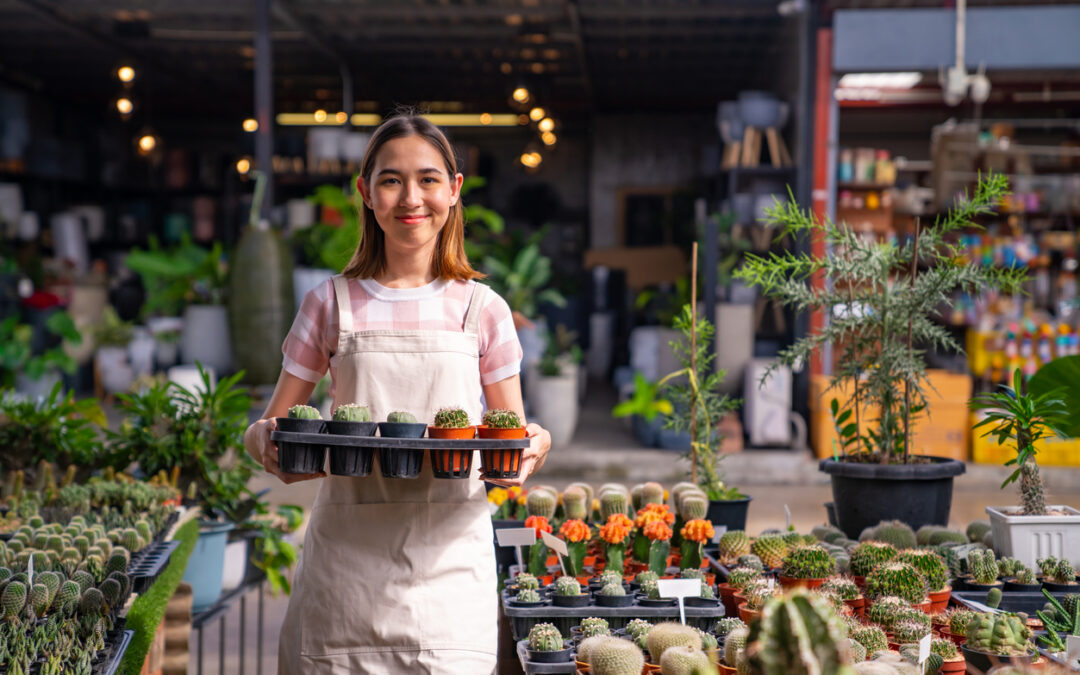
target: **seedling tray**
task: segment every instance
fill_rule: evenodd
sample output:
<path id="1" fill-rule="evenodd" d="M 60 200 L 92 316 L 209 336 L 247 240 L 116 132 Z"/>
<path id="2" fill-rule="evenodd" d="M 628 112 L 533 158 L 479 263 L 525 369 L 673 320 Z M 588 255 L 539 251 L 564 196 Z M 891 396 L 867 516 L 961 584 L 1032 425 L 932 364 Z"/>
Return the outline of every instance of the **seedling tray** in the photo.
<path id="1" fill-rule="evenodd" d="M 478 438 L 461 440 L 422 438 L 395 438 L 376 436 L 353 436 L 275 431 L 271 433 L 271 440 L 277 441 L 332 446 L 363 447 L 401 449 L 448 450 L 523 449 L 530 447 L 530 439 L 495 440 Z"/>
<path id="2" fill-rule="evenodd" d="M 127 572 L 132 582 L 132 592 L 142 593 L 151 586 L 168 563 L 174 550 L 179 546 L 180 542 L 175 541 L 159 542 L 151 545 L 139 552 L 141 556 L 129 566 Z"/>
<path id="3" fill-rule="evenodd" d="M 573 675 L 576 671 L 576 665 L 573 659 L 558 663 L 543 663 L 528 661 L 526 649 L 528 645 L 528 639 L 522 639 L 517 641 L 517 654 L 525 675 L 547 675 L 566 674 Z"/>
<path id="4" fill-rule="evenodd" d="M 118 670 L 124 655 L 134 635 L 135 630 L 125 630 L 121 636 L 120 640 L 113 649 L 110 658 L 102 664 L 101 670 L 93 672 L 103 675 L 114 675 Z"/>

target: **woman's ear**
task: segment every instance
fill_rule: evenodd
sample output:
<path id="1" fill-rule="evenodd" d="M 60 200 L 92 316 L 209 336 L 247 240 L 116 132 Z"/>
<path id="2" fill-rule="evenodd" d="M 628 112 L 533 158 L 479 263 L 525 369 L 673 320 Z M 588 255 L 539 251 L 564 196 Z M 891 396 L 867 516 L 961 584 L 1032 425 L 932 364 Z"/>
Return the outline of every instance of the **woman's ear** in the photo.
<path id="1" fill-rule="evenodd" d="M 364 203 L 364 205 L 368 205 L 368 197 L 366 185 L 363 176 L 358 175 L 356 181 L 356 187 L 358 192 L 359 192 Z"/>
<path id="2" fill-rule="evenodd" d="M 460 198 L 460 192 L 463 181 L 463 174 L 457 172 L 451 181 L 451 196 L 450 205 L 453 206 L 457 204 Z"/>

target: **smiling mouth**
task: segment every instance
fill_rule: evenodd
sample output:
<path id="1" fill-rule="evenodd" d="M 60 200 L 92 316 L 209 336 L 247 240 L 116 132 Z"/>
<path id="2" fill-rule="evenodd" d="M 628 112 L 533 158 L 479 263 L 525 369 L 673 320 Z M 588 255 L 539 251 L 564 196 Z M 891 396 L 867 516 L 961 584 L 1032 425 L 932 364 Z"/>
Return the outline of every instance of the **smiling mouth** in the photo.
<path id="1" fill-rule="evenodd" d="M 421 222 L 427 218 L 423 215 L 414 215 L 412 216 L 397 216 L 396 218 L 401 221 L 407 224 L 413 224 Z"/>

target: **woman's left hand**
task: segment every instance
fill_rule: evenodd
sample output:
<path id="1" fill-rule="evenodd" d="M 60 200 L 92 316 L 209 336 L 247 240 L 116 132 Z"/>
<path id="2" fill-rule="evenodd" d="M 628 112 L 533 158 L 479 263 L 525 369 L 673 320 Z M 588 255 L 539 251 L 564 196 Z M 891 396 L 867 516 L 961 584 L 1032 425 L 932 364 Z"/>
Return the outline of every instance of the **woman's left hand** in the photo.
<path id="1" fill-rule="evenodd" d="M 526 433 L 531 445 L 523 451 L 521 471 L 519 477 L 514 479 L 481 479 L 504 487 L 523 486 L 526 480 L 543 466 L 551 445 L 550 433 L 539 425 L 535 423 L 528 423 L 526 427 Z"/>

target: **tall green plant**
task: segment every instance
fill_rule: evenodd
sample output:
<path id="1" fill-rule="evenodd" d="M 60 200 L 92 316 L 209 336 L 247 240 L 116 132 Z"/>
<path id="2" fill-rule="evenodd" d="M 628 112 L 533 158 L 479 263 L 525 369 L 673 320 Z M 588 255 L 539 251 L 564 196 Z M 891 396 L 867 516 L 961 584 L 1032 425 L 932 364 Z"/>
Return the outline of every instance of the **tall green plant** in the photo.
<path id="1" fill-rule="evenodd" d="M 63 393 L 63 383 L 56 383 L 48 397 L 35 401 L 26 400 L 7 390 L 0 398 L 0 475 L 10 476 L 13 471 L 26 470 L 30 479 L 35 477 L 35 467 L 43 460 L 64 468 L 72 464 L 88 472 L 99 463 L 102 447 L 99 432 L 106 423 L 105 415 L 96 399 L 76 400 L 72 392 Z"/>
<path id="2" fill-rule="evenodd" d="M 162 248 L 156 237 L 150 236 L 148 250 L 133 249 L 125 260 L 126 266 L 140 275 L 147 293 L 147 298 L 142 311 L 144 315 L 178 316 L 188 304 L 222 304 L 225 300 L 224 296 L 227 279 L 227 268 L 222 244 L 215 241 L 209 249 L 196 245 L 186 233 L 178 245 L 170 249 Z"/>
<path id="3" fill-rule="evenodd" d="M 313 194 L 306 199 L 319 207 L 328 207 L 339 213 L 343 222 L 339 225 L 321 222 L 293 233 L 293 242 L 299 245 L 310 262 L 340 273 L 350 261 L 362 235 L 360 225 L 360 210 L 362 206 L 362 199 L 356 187 L 358 174 L 354 174 L 346 187 L 330 184 L 318 186 Z"/>
<path id="4" fill-rule="evenodd" d="M 82 343 L 82 336 L 70 315 L 62 310 L 57 310 L 48 317 L 45 324 L 46 331 L 61 338 L 61 344 L 44 350 L 39 354 L 34 354 L 31 344 L 33 330 L 30 325 L 20 323 L 18 316 L 11 316 L 0 322 L 0 385 L 6 388 L 14 387 L 16 376 L 20 372 L 35 380 L 39 379 L 49 371 L 57 369 L 72 375 L 77 370 L 77 363 L 64 351 L 65 343 L 76 347 Z"/>
<path id="5" fill-rule="evenodd" d="M 804 363 L 831 343 L 838 353 L 830 390 L 847 380 L 853 382 L 853 397 L 846 405 L 854 441 L 845 445 L 845 460 L 903 464 L 910 461 L 910 433 L 915 418 L 925 412 L 927 380 L 924 348 L 918 345 L 959 352 L 963 349 L 935 317 L 954 291 L 980 292 L 991 288 L 1015 293 L 1026 276 L 1024 270 L 991 268 L 964 262 L 962 247 L 949 241 L 956 232 L 977 227 L 974 218 L 994 213 L 994 208 L 1009 191 L 1004 175 L 981 176 L 973 195 L 958 201 L 954 208 L 925 228 L 917 225 L 913 239 L 902 243 L 868 239 L 845 225 L 820 220 L 798 207 L 793 198 L 786 204 L 777 203 L 766 211 L 768 223 L 781 227 L 784 235 L 819 237 L 832 250 L 824 257 L 788 251 L 761 256 L 748 254 L 735 277 L 760 288 L 764 294 L 800 311 L 819 311 L 830 317 L 825 327 L 782 350 L 775 366 Z M 859 418 L 861 406 L 880 405 L 881 414 L 874 430 Z M 822 283 L 810 284 L 812 277 Z"/>
<path id="6" fill-rule="evenodd" d="M 973 430 L 990 427 L 984 436 L 995 435 L 1000 446 L 1011 440 L 1018 454 L 1004 465 L 1017 467 L 1002 484 L 1002 489 L 1019 478 L 1024 515 L 1046 515 L 1046 506 L 1042 481 L 1036 459 L 1036 442 L 1053 434 L 1064 436 L 1069 417 L 1069 409 L 1056 391 L 1040 394 L 1023 393 L 1023 377 L 1019 368 L 1014 373 L 1013 388 L 1002 387 L 1003 391 L 975 396 L 969 404 L 973 410 L 987 411 L 985 418 L 974 426 Z"/>
<path id="7" fill-rule="evenodd" d="M 712 500 L 730 500 L 745 497 L 737 488 L 725 486 L 719 469 L 720 457 L 718 450 L 723 437 L 716 428 L 723 415 L 738 408 L 739 401 L 719 392 L 727 371 L 713 368 L 714 355 L 709 348 L 714 336 L 714 327 L 708 320 L 701 317 L 695 319 L 690 305 L 685 305 L 681 313 L 675 317 L 674 328 L 682 334 L 682 338 L 669 343 L 683 368 L 662 378 L 658 385 L 669 387 L 675 412 L 667 418 L 666 428 L 691 434 L 691 449 L 687 456 L 691 464 L 692 478 Z"/>

